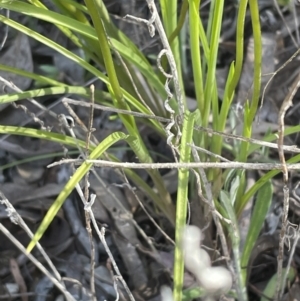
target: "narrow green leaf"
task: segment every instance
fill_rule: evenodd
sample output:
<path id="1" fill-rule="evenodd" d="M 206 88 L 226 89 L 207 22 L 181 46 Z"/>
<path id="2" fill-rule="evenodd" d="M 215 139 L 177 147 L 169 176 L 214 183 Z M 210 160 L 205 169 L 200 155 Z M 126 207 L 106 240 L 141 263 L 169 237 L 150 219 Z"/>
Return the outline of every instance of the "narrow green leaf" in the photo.
<path id="1" fill-rule="evenodd" d="M 273 300 L 274 296 L 275 296 L 277 281 L 277 274 L 275 274 L 269 281 L 266 287 L 263 292 L 263 294 L 260 300 L 261 301 L 268 301 Z M 287 280 L 291 282 L 294 280 L 297 274 L 297 271 L 292 267 L 291 267 L 288 274 Z M 282 278 L 281 281 L 281 285 L 282 287 L 286 285 L 286 283 L 283 283 L 284 279 L 283 278 L 286 271 L 286 268 L 283 268 Z"/>
<path id="2" fill-rule="evenodd" d="M 264 222 L 268 211 L 271 204 L 273 191 L 272 184 L 270 180 L 262 186 L 258 192 L 251 219 L 250 225 L 247 236 L 241 260 L 241 265 L 243 276 L 244 283 L 246 281 L 247 275 L 247 268 L 251 253 L 254 246 L 256 242 Z"/>
<path id="3" fill-rule="evenodd" d="M 238 226 L 237 217 L 235 213 L 233 205 L 233 201 L 230 197 L 229 193 L 222 190 L 220 193 L 220 199 L 225 210 L 227 217 L 230 221 L 229 223 L 225 222 L 231 240 L 232 246 L 233 256 L 236 275 L 237 293 L 239 300 L 244 300 L 244 301 L 248 300 L 247 295 L 246 288 L 242 278 L 241 266 L 240 261 L 241 263 L 241 256 L 239 248 L 240 244 L 240 235 Z M 240 177 L 236 177 L 236 182 L 240 183 Z"/>
<path id="4" fill-rule="evenodd" d="M 36 138 L 43 139 L 71 146 L 77 148 L 77 146 L 84 148 L 86 143 L 84 143 L 86 142 L 81 140 L 77 140 L 69 136 L 63 135 L 58 133 L 50 132 L 42 130 L 21 127 L 9 126 L 0 125 L 0 133 L 3 134 L 17 135 L 24 136 L 32 137 Z"/>
<path id="5" fill-rule="evenodd" d="M 183 278 L 184 270 L 183 253 L 180 247 L 181 236 L 182 230 L 186 223 L 187 210 L 188 194 L 189 169 L 182 168 L 178 170 L 178 188 L 177 197 L 176 220 L 176 230 L 175 237 L 176 243 L 174 259 L 174 301 L 182 301 L 182 296 Z M 195 122 L 195 114 L 190 112 L 186 111 L 184 116 L 184 120 L 182 133 L 182 137 L 180 147 L 180 163 L 189 163 L 191 159 L 191 148 L 187 144 L 192 143 L 194 120 Z"/>
<path id="6" fill-rule="evenodd" d="M 80 95 L 88 97 L 90 97 L 90 93 L 88 89 L 80 86 L 59 86 L 57 87 L 53 86 L 55 87 L 45 88 L 41 88 L 23 92 L 12 93 L 10 94 L 0 95 L 0 102 L 1 104 L 13 102 L 24 99 L 31 98 L 41 97 L 47 95 L 69 94 L 73 94 Z"/>
<path id="7" fill-rule="evenodd" d="M 216 97 L 218 93 L 216 87 L 216 71 L 220 37 L 222 21 L 224 5 L 224 0 L 218 0 L 220 1 L 215 1 L 215 5 L 213 15 L 212 25 L 212 29 L 210 43 L 210 54 L 209 59 L 207 62 L 207 73 L 204 92 L 205 105 L 204 109 L 203 118 L 203 126 L 208 126 L 208 118 L 211 111 L 210 109 L 218 106 L 218 97 Z M 214 122 L 218 122 L 215 119 Z"/>
<path id="8" fill-rule="evenodd" d="M 195 88 L 196 98 L 199 112 L 204 112 L 205 103 L 203 82 L 203 78 L 201 62 L 201 55 L 199 33 L 199 10 L 200 0 L 194 1 L 190 0 L 189 9 L 189 13 L 190 17 L 189 19 L 190 43 L 191 53 L 192 65 L 194 81 L 196 83 Z"/>
<path id="9" fill-rule="evenodd" d="M 36 244 L 41 238 L 47 229 L 66 199 L 81 180 L 93 165 L 92 163 L 83 162 L 81 166 L 79 167 L 60 193 L 57 198 L 49 209 L 47 213 L 34 236 L 28 246 L 26 251 L 31 252 Z M 101 142 L 93 151 L 88 158 L 92 160 L 97 159 L 113 144 L 121 140 L 127 140 L 131 137 L 121 132 L 115 132 L 110 135 Z"/>

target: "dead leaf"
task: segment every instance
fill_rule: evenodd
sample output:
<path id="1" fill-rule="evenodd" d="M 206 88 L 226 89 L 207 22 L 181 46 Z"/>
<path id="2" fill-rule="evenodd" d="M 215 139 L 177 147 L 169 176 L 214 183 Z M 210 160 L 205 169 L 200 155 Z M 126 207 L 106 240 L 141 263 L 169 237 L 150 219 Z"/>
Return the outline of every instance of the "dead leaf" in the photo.
<path id="1" fill-rule="evenodd" d="M 20 289 L 22 301 L 28 301 L 28 296 L 26 295 L 27 291 L 27 287 L 23 277 L 20 270 L 17 262 L 14 258 L 10 258 L 10 270 L 16 283 L 17 283 Z"/>
<path id="2" fill-rule="evenodd" d="M 7 50 L 0 58 L 0 64 L 9 66 L 30 72 L 34 71 L 33 70 L 33 63 L 31 49 L 28 36 L 19 32 L 12 44 Z M 15 85 L 22 90 L 26 90 L 30 85 L 32 80 L 30 78 L 26 78 L 22 76 L 4 71 L 0 71 L 0 76 L 7 80 L 12 82 Z M 2 83 L 0 83 L 0 94 L 6 93 L 4 89 L 5 85 Z M 4 109 L 9 104 L 2 104 L 0 107 L 0 111 Z"/>

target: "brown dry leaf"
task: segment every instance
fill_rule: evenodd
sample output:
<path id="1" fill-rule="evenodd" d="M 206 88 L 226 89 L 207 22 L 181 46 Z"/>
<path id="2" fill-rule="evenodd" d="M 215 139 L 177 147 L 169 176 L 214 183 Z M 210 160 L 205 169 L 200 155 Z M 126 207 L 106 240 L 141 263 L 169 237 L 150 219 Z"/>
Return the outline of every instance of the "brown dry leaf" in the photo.
<path id="1" fill-rule="evenodd" d="M 300 300 L 300 284 L 298 283 L 294 283 L 288 291 L 283 297 L 282 301 L 289 301 Z"/>
<path id="2" fill-rule="evenodd" d="M 76 245 L 80 250 L 84 252 L 85 255 L 90 256 L 91 252 L 91 247 L 88 234 L 86 229 L 83 224 L 81 219 L 75 207 L 73 200 L 69 198 L 64 202 L 63 207 L 65 217 L 68 222 L 70 228 L 75 238 Z M 99 255 L 98 254 L 98 248 L 95 248 L 95 259 L 96 263 L 97 263 Z"/>
<path id="3" fill-rule="evenodd" d="M 7 198 L 14 206 L 21 202 L 33 200 L 42 200 L 46 198 L 57 196 L 61 192 L 64 187 L 64 184 L 58 184 L 50 183 L 42 187 L 38 187 L 32 184 L 30 185 L 11 183 L 6 183 L 4 184 L 0 184 L 0 189 L 4 194 Z"/>
<path id="4" fill-rule="evenodd" d="M 26 295 L 27 291 L 27 287 L 23 277 L 21 273 L 17 262 L 14 258 L 10 258 L 10 270 L 16 283 L 17 283 L 20 289 L 22 301 L 28 301 L 28 296 Z"/>
<path id="5" fill-rule="evenodd" d="M 95 177 L 90 177 L 91 188 L 95 191 L 97 198 L 109 212 L 113 220 L 116 229 L 121 235 L 112 232 L 115 243 L 119 251 L 123 261 L 128 271 L 132 272 L 132 278 L 131 278 L 134 288 L 138 290 L 142 290 L 147 286 L 148 278 L 140 256 L 136 250 L 135 245 L 141 245 L 141 244 L 137 236 L 136 230 L 132 221 L 132 215 L 131 217 L 129 206 L 122 192 L 118 187 L 110 185 L 103 178 L 102 180 L 105 184 L 106 188 L 102 186 Z"/>
<path id="6" fill-rule="evenodd" d="M 31 49 L 28 36 L 19 32 L 12 44 L 7 50 L 0 58 L 0 64 L 7 65 L 16 68 L 31 72 L 33 71 L 33 63 Z M 22 90 L 26 90 L 30 85 L 32 80 L 19 75 L 3 71 L 0 71 L 0 76 L 7 80 L 12 82 L 15 85 Z M 0 83 L 0 94 L 6 93 L 4 91 L 5 84 Z M 4 109 L 8 104 L 4 104 L 0 106 L 0 111 Z"/>
<path id="7" fill-rule="evenodd" d="M 29 184 L 37 182 L 42 179 L 45 169 L 42 167 L 31 166 L 33 164 L 27 163 L 16 166 L 16 171 L 22 182 L 25 182 Z"/>

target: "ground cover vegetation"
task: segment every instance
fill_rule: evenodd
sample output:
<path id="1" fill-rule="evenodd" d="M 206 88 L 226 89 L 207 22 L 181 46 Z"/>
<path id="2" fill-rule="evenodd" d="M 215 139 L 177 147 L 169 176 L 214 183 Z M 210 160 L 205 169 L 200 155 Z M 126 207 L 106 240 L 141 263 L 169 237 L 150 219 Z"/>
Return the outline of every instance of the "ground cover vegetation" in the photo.
<path id="1" fill-rule="evenodd" d="M 38 1 L 0 0 L 0 86 L 0 160 L 1 164 L 0 191 L 0 299 L 13 300 L 183 300 L 298 300 L 300 291 L 298 278 L 299 260 L 299 142 L 299 19 L 300 7 L 297 1 L 217 0 L 206 1 L 194 0 L 111 0 L 64 0 Z"/>

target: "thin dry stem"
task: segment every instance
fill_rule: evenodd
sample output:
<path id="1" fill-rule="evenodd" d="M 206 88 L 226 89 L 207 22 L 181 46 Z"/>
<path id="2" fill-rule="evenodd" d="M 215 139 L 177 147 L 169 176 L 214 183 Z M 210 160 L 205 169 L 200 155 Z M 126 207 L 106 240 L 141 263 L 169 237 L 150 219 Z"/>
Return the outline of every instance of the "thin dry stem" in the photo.
<path id="1" fill-rule="evenodd" d="M 276 10 L 280 17 L 283 23 L 287 29 L 287 30 L 292 41 L 295 47 L 298 48 L 299 46 L 293 35 L 291 30 L 286 21 L 282 13 L 278 3 L 277 0 L 273 0 L 273 3 L 276 9 Z M 291 2 L 293 3 L 294 1 L 289 2 L 291 3 Z M 297 30 L 297 27 L 296 28 Z"/>
<path id="2" fill-rule="evenodd" d="M 139 91 L 127 66 L 119 52 L 114 48 L 112 42 L 111 44 L 110 40 L 108 36 L 108 40 L 110 44 L 111 48 L 114 52 L 118 58 L 124 69 L 135 91 L 139 99 L 143 104 L 149 111 L 150 112 L 154 115 L 154 114 L 151 109 L 143 98 Z"/>
<path id="3" fill-rule="evenodd" d="M 274 72 L 266 84 L 263 90 L 262 97 L 261 105 L 260 106 L 260 110 L 263 106 L 265 96 L 265 94 L 269 85 L 275 76 L 290 63 L 298 56 L 300 52 L 300 48 L 298 48 L 296 52 L 280 67 Z M 276 1 L 277 0 L 273 0 L 275 4 Z"/>
<path id="4" fill-rule="evenodd" d="M 289 256 L 288 263 L 285 271 L 284 276 L 282 283 L 285 284 L 288 277 L 288 275 L 296 249 L 296 247 L 298 244 L 298 243 L 300 236 L 300 225 L 297 225 L 295 230 L 294 228 L 293 228 L 295 232 L 294 239 L 291 250 Z M 300 202 L 300 198 L 296 191 L 300 185 L 300 181 L 299 180 L 292 192 L 293 194 L 293 195 L 298 202 Z M 283 286 L 281 289 L 281 296 L 282 296 L 284 288 Z"/>
<path id="5" fill-rule="evenodd" d="M 256 170 L 282 170 L 282 163 L 256 163 L 234 162 L 202 162 L 180 163 L 169 162 L 167 163 L 141 163 L 115 162 L 104 160 L 92 160 L 88 159 L 84 161 L 88 163 L 93 163 L 95 167 L 127 168 L 132 169 L 172 169 L 185 168 L 189 169 L 198 168 L 202 168 L 206 169 L 210 168 L 233 169 Z M 80 159 L 63 159 L 47 166 L 48 168 L 63 164 L 68 164 L 73 163 L 77 165 L 83 164 L 84 160 Z M 300 169 L 300 163 L 296 163 L 294 164 L 286 164 L 286 167 L 290 170 L 296 170 Z"/>
<path id="6" fill-rule="evenodd" d="M 158 225 L 154 219 L 148 211 L 136 193 L 135 190 L 130 184 L 127 178 L 124 173 L 125 184 L 121 185 L 124 187 L 126 185 L 127 188 L 130 189 L 131 192 L 136 200 L 139 204 L 141 208 L 145 213 L 153 224 L 172 245 L 175 245 L 175 242 L 168 236 L 166 232 L 164 232 L 162 228 Z M 143 236 L 148 238 L 145 240 L 147 241 L 152 250 L 153 250 L 153 245 L 150 241 L 147 236 Z M 119 185 L 118 185 L 116 186 L 121 186 Z"/>
<path id="7" fill-rule="evenodd" d="M 161 40 L 164 48 L 166 51 L 165 53 L 167 57 L 170 67 L 172 75 L 172 78 L 174 82 L 175 92 L 178 103 L 180 118 L 183 118 L 184 108 L 183 100 L 178 75 L 177 69 L 174 57 L 170 46 L 163 26 L 161 21 L 154 1 L 152 0 L 146 0 L 150 11 L 151 12 L 151 16 L 150 20 L 141 19 L 136 17 L 127 15 L 126 17 L 134 20 L 138 22 L 142 22 L 147 24 L 151 38 L 155 35 L 155 29 L 153 25 L 154 23 L 157 30 Z"/>
<path id="8" fill-rule="evenodd" d="M 50 272 L 35 258 L 32 254 L 27 252 L 27 251 L 24 247 L 9 231 L 1 222 L 0 225 L 0 231 L 29 259 L 43 274 L 47 276 L 52 283 L 59 289 L 68 301 L 76 301 L 74 297 L 67 291 L 63 284 L 59 282 L 56 278 L 52 276 Z"/>
<path id="9" fill-rule="evenodd" d="M 207 150 L 201 147 L 197 146 L 193 145 L 195 144 L 188 144 L 190 143 L 186 144 L 192 148 L 196 149 L 198 151 L 202 152 L 218 159 L 221 161 L 228 162 L 229 162 L 231 161 L 221 156 Z"/>
<path id="10" fill-rule="evenodd" d="M 92 206 L 96 197 L 96 195 L 92 194 L 90 198 L 91 198 L 91 201 L 85 203 L 84 208 L 89 214 L 94 227 L 104 247 L 106 252 L 108 255 L 110 260 L 119 280 L 121 281 L 131 301 L 135 301 L 135 299 L 132 294 L 125 281 L 121 274 L 117 265 L 109 248 L 106 242 L 105 237 L 105 229 L 106 228 L 102 227 L 101 231 L 100 231 L 97 223 L 92 210 Z"/>
<path id="11" fill-rule="evenodd" d="M 109 107 L 97 104 L 94 104 L 94 109 L 99 109 L 104 111 L 117 113 L 121 114 L 134 116 L 137 117 L 150 119 L 154 119 L 160 122 L 168 122 L 171 120 L 170 119 L 162 117 L 151 115 L 145 114 L 138 112 L 124 110 L 111 107 Z M 79 101 L 64 97 L 62 101 L 64 104 L 67 103 L 80 106 L 86 107 L 90 107 L 91 105 L 90 103 L 83 101 Z"/>
<path id="12" fill-rule="evenodd" d="M 277 260 L 277 283 L 276 288 L 275 301 L 279 300 L 282 296 L 283 292 L 283 288 L 281 286 L 281 280 L 283 263 L 284 249 L 284 244 L 285 238 L 288 222 L 289 198 L 288 173 L 288 169 L 285 158 L 284 153 L 283 147 L 284 137 L 284 118 L 287 111 L 292 105 L 292 101 L 300 85 L 300 73 L 294 81 L 292 86 L 288 94 L 284 100 L 279 111 L 278 122 L 279 129 L 278 130 L 278 152 L 282 167 L 283 179 L 284 184 L 283 189 L 284 198 L 283 203 L 283 212 L 279 243 L 279 248 Z"/>
<path id="13" fill-rule="evenodd" d="M 28 102 L 29 101 L 34 105 L 40 109 L 40 110 L 47 111 L 52 117 L 57 118 L 57 114 L 51 111 L 48 111 L 48 109 L 35 100 L 31 98 L 28 98 Z M 7 80 L 0 76 L 0 81 L 2 81 L 2 82 L 13 90 L 17 92 L 23 92 L 22 90 L 18 88 L 15 84 Z"/>
<path id="14" fill-rule="evenodd" d="M 254 144 L 260 145 L 264 147 L 268 147 L 278 149 L 278 144 L 259 140 L 251 138 L 246 138 L 241 136 L 215 131 L 213 129 L 207 128 L 200 126 L 194 126 L 194 130 L 202 131 L 212 135 L 218 135 L 223 137 L 229 139 L 248 142 Z M 104 106 L 96 104 L 94 104 L 94 109 L 99 109 L 105 111 L 134 116 L 136 117 L 150 119 L 154 119 L 160 122 L 167 123 L 171 121 L 169 118 L 165 118 L 163 117 L 150 115 L 137 112 L 123 110 Z M 83 101 L 79 101 L 64 97 L 62 101 L 65 105 L 67 109 L 71 107 L 66 104 L 71 104 L 86 107 L 90 107 L 91 105 L 90 103 Z M 283 150 L 295 153 L 300 153 L 300 149 L 295 145 L 290 146 L 284 145 Z M 79 125 L 80 123 L 75 118 L 71 112 L 69 111 L 70 114 Z M 84 131 L 87 131 L 86 126 Z"/>
<path id="15" fill-rule="evenodd" d="M 157 65 L 159 69 L 163 74 L 166 78 L 165 86 L 165 90 L 167 94 L 167 98 L 164 104 L 165 108 L 170 114 L 170 121 L 165 129 L 167 136 L 167 143 L 171 148 L 175 160 L 177 163 L 178 159 L 176 154 L 178 152 L 173 144 L 172 140 L 175 135 L 171 131 L 172 127 L 176 124 L 175 119 L 175 112 L 168 103 L 172 99 L 173 95 L 170 90 L 169 85 L 170 80 L 173 80 L 174 84 L 175 92 L 179 110 L 179 115 L 178 117 L 179 121 L 183 121 L 184 108 L 183 99 L 181 90 L 179 80 L 177 69 L 174 57 L 161 21 L 154 0 L 146 0 L 152 17 L 148 20 L 143 19 L 128 15 L 124 17 L 126 17 L 134 20 L 138 22 L 142 22 L 147 24 L 149 31 L 150 36 L 153 37 L 155 34 L 155 27 L 156 27 L 163 45 L 163 49 L 161 51 L 158 55 L 157 60 Z M 171 72 L 170 74 L 163 69 L 161 65 L 161 59 L 163 55 L 166 55 L 170 66 Z M 177 145 L 179 141 L 181 136 L 181 132 L 179 126 L 177 125 L 176 137 L 176 141 L 175 145 Z"/>
<path id="16" fill-rule="evenodd" d="M 23 219 L 18 213 L 11 203 L 5 196 L 2 192 L 1 190 L 0 192 L 0 196 L 1 198 L 0 203 L 7 207 L 6 208 L 6 209 L 8 216 L 13 223 L 19 225 L 26 233 L 31 239 L 35 236 L 34 235 L 27 225 Z M 36 246 L 40 252 L 51 269 L 54 275 L 58 281 L 61 281 L 61 277 L 59 273 L 49 257 L 39 242 L 37 242 Z"/>
<path id="17" fill-rule="evenodd" d="M 89 213 L 85 210 L 85 214 L 86 228 L 89 238 L 90 245 L 91 249 L 90 258 L 90 287 L 92 295 L 92 299 L 93 301 L 97 301 L 96 297 L 95 278 L 95 249 L 92 232 L 91 226 L 91 222 Z M 86 138 L 85 153 L 85 158 L 87 158 L 89 154 L 89 151 L 90 141 L 93 130 L 92 125 L 93 127 L 94 105 L 94 94 L 95 90 L 94 85 L 90 85 L 91 99 L 91 103 L 89 115 L 89 122 L 87 130 Z M 90 172 L 88 171 L 85 176 L 84 180 L 85 184 L 84 191 L 85 200 L 89 200 L 89 176 Z"/>

